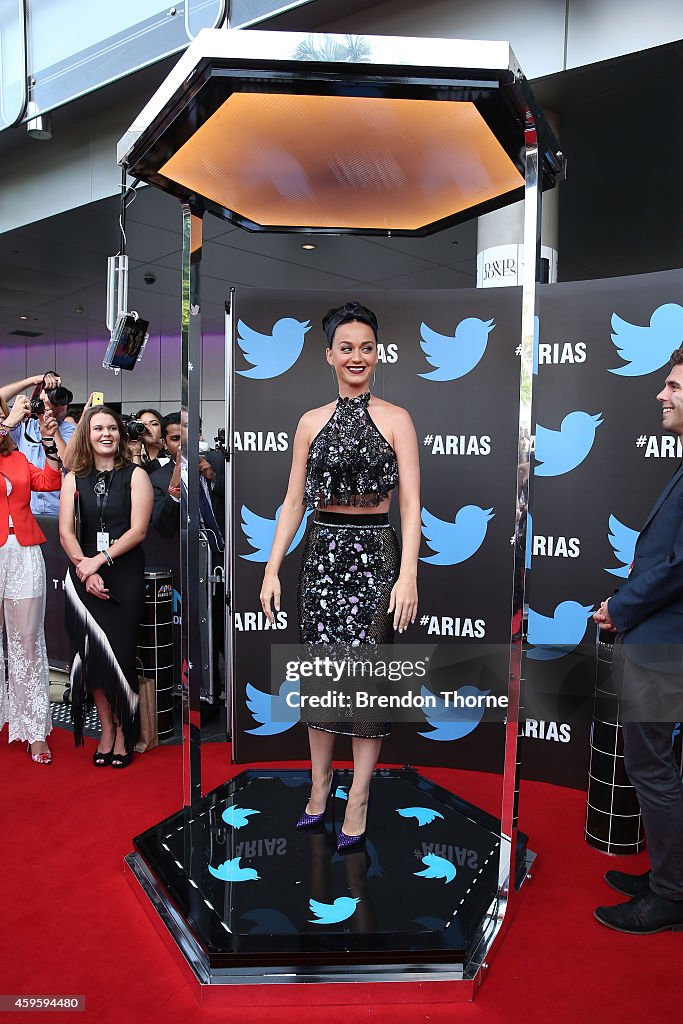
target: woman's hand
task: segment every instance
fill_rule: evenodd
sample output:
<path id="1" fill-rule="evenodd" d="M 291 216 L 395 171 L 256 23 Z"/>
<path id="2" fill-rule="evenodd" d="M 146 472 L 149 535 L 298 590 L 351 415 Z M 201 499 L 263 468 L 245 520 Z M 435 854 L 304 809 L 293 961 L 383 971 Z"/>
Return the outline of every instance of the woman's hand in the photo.
<path id="1" fill-rule="evenodd" d="M 281 590 L 279 578 L 276 573 L 266 572 L 260 594 L 260 600 L 263 610 L 272 626 L 275 622 L 275 617 L 272 606 L 274 605 L 275 612 L 280 612 L 280 604 Z"/>
<path id="2" fill-rule="evenodd" d="M 84 582 L 101 568 L 103 562 L 101 557 L 98 553 L 98 555 L 81 559 L 76 568 L 76 573 L 80 581 Z"/>
<path id="3" fill-rule="evenodd" d="M 30 401 L 26 395 L 19 395 L 15 400 L 9 413 L 2 425 L 8 429 L 12 429 L 30 416 Z"/>
<path id="4" fill-rule="evenodd" d="M 131 453 L 133 463 L 137 465 L 142 465 L 142 450 L 143 446 L 140 438 L 135 440 L 129 440 L 129 446 Z"/>
<path id="5" fill-rule="evenodd" d="M 404 631 L 408 625 L 414 623 L 418 604 L 418 600 L 416 580 L 412 578 L 400 576 L 392 589 L 389 602 L 388 613 L 394 615 L 393 627 L 400 633 Z"/>
<path id="6" fill-rule="evenodd" d="M 105 587 L 104 582 L 99 574 L 94 573 L 88 577 L 85 586 L 86 591 L 90 594 L 104 600 L 109 600 L 109 593 L 108 588 Z"/>
<path id="7" fill-rule="evenodd" d="M 58 429 L 58 423 L 52 411 L 47 409 L 39 419 L 41 436 L 54 438 L 56 436 Z"/>

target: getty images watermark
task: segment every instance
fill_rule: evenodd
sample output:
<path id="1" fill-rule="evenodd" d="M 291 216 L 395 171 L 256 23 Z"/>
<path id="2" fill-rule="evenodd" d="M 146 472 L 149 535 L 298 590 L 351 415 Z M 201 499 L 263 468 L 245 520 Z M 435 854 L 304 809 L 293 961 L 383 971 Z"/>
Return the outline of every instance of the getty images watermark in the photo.
<path id="1" fill-rule="evenodd" d="M 305 645 L 273 645 L 271 652 L 271 690 L 274 712 L 280 721 L 304 720 L 309 722 L 382 721 L 424 722 L 426 718 L 456 715 L 462 720 L 480 720 L 486 712 L 489 719 L 501 721 L 506 717 L 508 705 L 507 686 L 509 649 L 505 646 L 461 650 L 456 655 L 452 647 L 415 645 Z M 483 675 L 487 686 L 480 684 Z"/>

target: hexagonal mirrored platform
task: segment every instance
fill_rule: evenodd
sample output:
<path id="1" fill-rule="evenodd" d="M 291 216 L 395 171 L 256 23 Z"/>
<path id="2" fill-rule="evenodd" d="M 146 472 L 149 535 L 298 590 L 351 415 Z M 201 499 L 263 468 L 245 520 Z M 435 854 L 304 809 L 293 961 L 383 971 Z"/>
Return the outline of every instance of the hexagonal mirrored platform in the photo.
<path id="1" fill-rule="evenodd" d="M 181 811 L 134 839 L 137 854 L 127 859 L 144 888 L 154 888 L 157 901 L 167 899 L 173 926 L 166 922 L 180 947 L 188 944 L 207 972 L 249 968 L 336 966 L 358 972 L 358 965 L 465 964 L 495 922 L 499 877 L 500 825 L 496 819 L 410 769 L 378 770 L 373 781 L 366 845 L 338 854 L 335 840 L 342 821 L 351 772 L 338 772 L 325 820 L 313 829 L 297 830 L 296 825 L 310 791 L 310 774 L 303 770 L 246 770 L 207 795 L 190 811 Z M 518 841 L 518 862 L 525 871 L 526 835 Z"/>

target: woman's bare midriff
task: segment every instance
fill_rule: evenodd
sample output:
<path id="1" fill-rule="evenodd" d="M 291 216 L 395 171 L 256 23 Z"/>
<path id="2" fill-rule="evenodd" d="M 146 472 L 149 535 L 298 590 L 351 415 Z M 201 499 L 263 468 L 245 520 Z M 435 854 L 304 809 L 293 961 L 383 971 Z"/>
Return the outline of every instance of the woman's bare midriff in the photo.
<path id="1" fill-rule="evenodd" d="M 384 514 L 389 512 L 391 501 L 391 493 L 387 498 L 383 500 L 376 505 L 363 506 L 335 505 L 328 505 L 318 511 L 350 515 Z"/>

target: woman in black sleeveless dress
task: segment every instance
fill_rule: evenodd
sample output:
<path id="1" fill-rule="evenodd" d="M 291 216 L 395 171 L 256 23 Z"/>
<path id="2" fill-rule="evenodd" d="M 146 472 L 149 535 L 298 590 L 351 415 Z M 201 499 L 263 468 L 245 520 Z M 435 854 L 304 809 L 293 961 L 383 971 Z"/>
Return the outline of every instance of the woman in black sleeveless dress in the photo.
<path id="1" fill-rule="evenodd" d="M 415 618 L 417 606 L 416 574 L 420 535 L 419 466 L 417 438 L 408 412 L 373 396 L 368 389 L 378 360 L 376 316 L 368 308 L 354 302 L 329 311 L 323 320 L 327 361 L 335 372 L 340 393 L 337 401 L 303 415 L 295 436 L 290 477 L 260 595 L 262 607 L 272 623 L 280 604 L 279 567 L 308 507 L 316 510 L 306 536 L 299 582 L 299 628 L 301 644 L 320 644 L 340 654 L 361 646 L 392 643 L 395 628 L 402 633 Z M 329 721 L 307 721 L 312 765 L 312 793 L 298 827 L 306 827 L 321 821 L 332 786 L 332 760 L 335 734 L 352 736 L 354 774 L 338 844 L 340 851 L 364 840 L 370 781 L 389 725 L 380 714 L 359 716 L 352 707 L 331 712 Z M 391 494 L 398 484 L 402 551 L 388 519 Z"/>
<path id="2" fill-rule="evenodd" d="M 60 540 L 71 562 L 65 583 L 66 625 L 72 644 L 71 697 L 76 746 L 83 744 L 83 725 L 87 702 L 91 698 L 97 707 L 103 734 L 92 761 L 97 766 L 127 767 L 138 731 L 138 686 L 136 652 L 138 631 L 144 608 L 144 556 L 141 545 L 145 537 L 151 513 L 153 494 L 147 473 L 132 464 L 125 429 L 119 416 L 105 407 L 94 407 L 85 412 L 76 430 L 72 459 L 73 470 L 64 480 L 60 505 Z"/>

